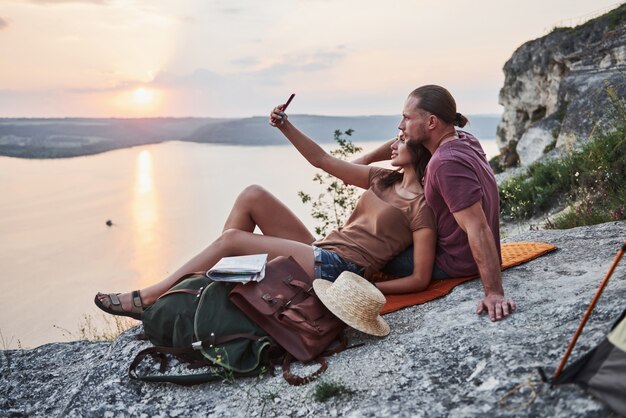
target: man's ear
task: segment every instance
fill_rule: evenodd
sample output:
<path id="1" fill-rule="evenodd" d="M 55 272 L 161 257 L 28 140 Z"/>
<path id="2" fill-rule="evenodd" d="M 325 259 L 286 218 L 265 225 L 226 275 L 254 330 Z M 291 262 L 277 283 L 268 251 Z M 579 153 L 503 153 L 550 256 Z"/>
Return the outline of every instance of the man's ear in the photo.
<path id="1" fill-rule="evenodd" d="M 428 130 L 433 130 L 436 128 L 437 128 L 439 120 L 438 119 L 436 115 L 430 114 L 427 119 L 426 125 Z"/>

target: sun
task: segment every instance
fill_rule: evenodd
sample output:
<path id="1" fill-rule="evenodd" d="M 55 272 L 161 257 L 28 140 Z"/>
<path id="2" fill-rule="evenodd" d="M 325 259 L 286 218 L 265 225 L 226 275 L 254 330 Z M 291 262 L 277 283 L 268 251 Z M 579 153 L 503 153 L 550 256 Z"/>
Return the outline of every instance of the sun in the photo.
<path id="1" fill-rule="evenodd" d="M 165 92 L 159 88 L 142 86 L 137 86 L 132 88 L 121 90 L 111 97 L 111 104 L 115 109 L 116 116 L 127 117 L 149 117 L 157 115 L 161 110 L 165 97 Z"/>
<path id="2" fill-rule="evenodd" d="M 142 87 L 140 87 L 132 92 L 132 99 L 135 104 L 142 105 L 148 105 L 154 102 L 155 97 L 155 93 L 153 90 Z"/>

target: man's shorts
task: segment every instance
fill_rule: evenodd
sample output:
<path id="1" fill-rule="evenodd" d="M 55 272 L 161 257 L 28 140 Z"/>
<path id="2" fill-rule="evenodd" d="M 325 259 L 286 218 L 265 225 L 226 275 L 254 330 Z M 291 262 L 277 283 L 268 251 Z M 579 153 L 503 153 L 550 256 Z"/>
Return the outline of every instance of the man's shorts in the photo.
<path id="1" fill-rule="evenodd" d="M 332 251 L 313 246 L 315 265 L 314 263 L 315 279 L 324 279 L 330 281 L 334 281 L 342 272 L 347 271 L 363 276 L 364 272 L 364 268 L 350 261 L 344 259 L 334 252 Z"/>

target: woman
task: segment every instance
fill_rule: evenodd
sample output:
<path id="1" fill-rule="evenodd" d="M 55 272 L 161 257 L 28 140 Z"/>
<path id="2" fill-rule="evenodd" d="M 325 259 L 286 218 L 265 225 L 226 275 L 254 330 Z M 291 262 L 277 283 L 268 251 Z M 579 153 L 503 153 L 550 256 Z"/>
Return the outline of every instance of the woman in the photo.
<path id="1" fill-rule="evenodd" d="M 435 252 L 436 237 L 434 216 L 425 202 L 420 181 L 430 154 L 420 145 L 410 145 L 400 136 L 391 145 L 391 164 L 399 170 L 394 171 L 352 163 L 333 157 L 289 122 L 288 117 L 279 105 L 270 114 L 270 125 L 278 128 L 295 147 L 310 163 L 347 183 L 366 189 L 353 212 L 344 226 L 316 242 L 314 237 L 291 211 L 271 194 L 259 186 L 250 186 L 239 195 L 226 221 L 222 234 L 205 249 L 163 280 L 139 291 L 121 294 L 97 294 L 95 300 L 96 306 L 109 313 L 139 319 L 142 311 L 175 284 L 179 278 L 188 273 L 208 270 L 223 257 L 228 256 L 268 253 L 270 259 L 280 256 L 292 256 L 312 278 L 321 278 L 333 281 L 344 270 L 369 277 L 410 244 L 414 243 L 414 269 L 412 275 L 375 284 L 384 293 L 404 293 L 423 290 L 430 282 Z M 253 234 L 256 226 L 263 234 Z"/>

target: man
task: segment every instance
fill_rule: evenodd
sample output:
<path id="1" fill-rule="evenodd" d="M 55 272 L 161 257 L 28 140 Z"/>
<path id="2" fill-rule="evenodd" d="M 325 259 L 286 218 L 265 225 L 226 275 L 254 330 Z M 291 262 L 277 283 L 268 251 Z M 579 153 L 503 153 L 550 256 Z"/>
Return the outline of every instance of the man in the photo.
<path id="1" fill-rule="evenodd" d="M 487 309 L 491 321 L 497 321 L 507 316 L 515 310 L 514 301 L 505 298 L 502 284 L 499 227 L 499 197 L 495 178 L 478 140 L 469 133 L 455 129 L 455 125 L 463 128 L 468 119 L 456 111 L 456 104 L 450 93 L 441 86 L 427 85 L 414 90 L 408 97 L 404 105 L 402 119 L 399 127 L 406 140 L 419 142 L 433 154 L 424 177 L 424 189 L 426 200 L 433 210 L 437 221 L 438 233 L 437 252 L 433 274 L 434 278 L 469 276 L 479 272 L 485 293 L 476 310 L 478 315 Z M 386 144 L 358 160 L 364 164 L 389 158 L 389 146 Z"/>

